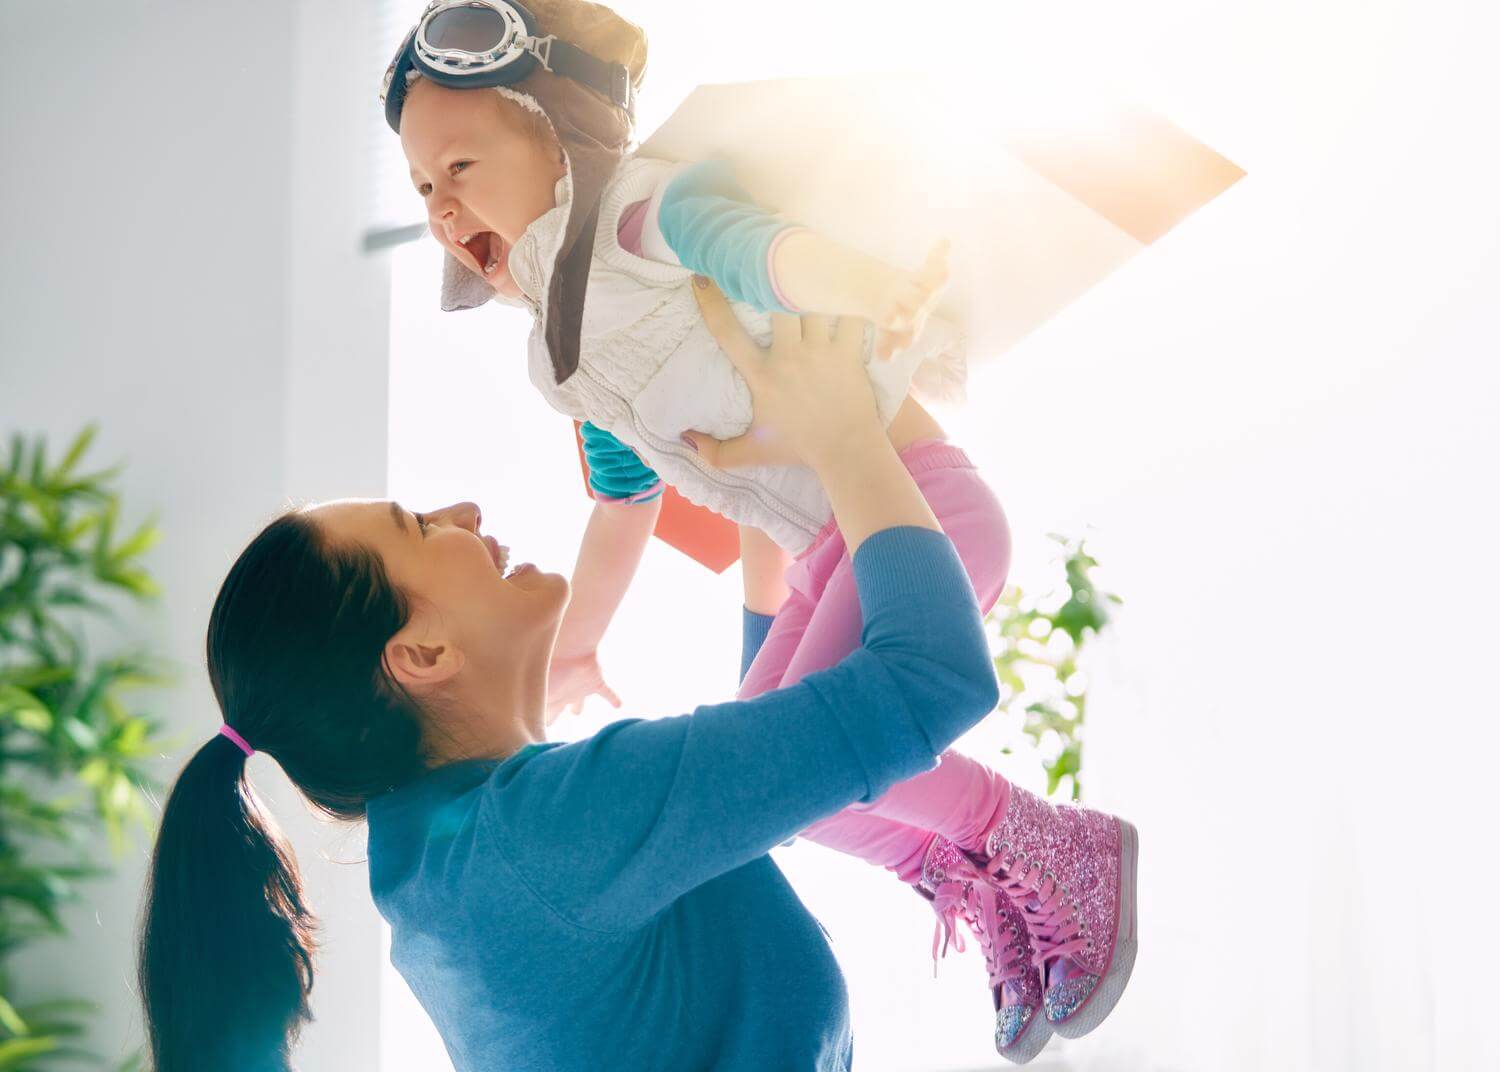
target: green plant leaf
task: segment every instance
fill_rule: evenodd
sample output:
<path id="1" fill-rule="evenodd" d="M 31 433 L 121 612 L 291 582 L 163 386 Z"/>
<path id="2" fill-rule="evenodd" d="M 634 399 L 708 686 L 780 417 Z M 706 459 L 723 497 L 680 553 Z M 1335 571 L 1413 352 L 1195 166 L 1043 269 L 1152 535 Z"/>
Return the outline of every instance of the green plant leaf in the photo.
<path id="1" fill-rule="evenodd" d="M 24 1036 L 30 1033 L 30 1028 L 15 1007 L 0 994 L 0 1028 L 4 1028 L 11 1036 Z"/>
<path id="2" fill-rule="evenodd" d="M 1047 768 L 1048 784 L 1048 795 L 1055 793 L 1063 778 L 1068 777 L 1073 779 L 1072 797 L 1078 799 L 1080 791 L 1077 781 L 1077 777 L 1081 770 L 1081 743 L 1072 740 Z"/>
<path id="3" fill-rule="evenodd" d="M 22 1062 L 55 1051 L 58 1046 L 58 1039 L 50 1037 L 14 1038 L 0 1043 L 0 1072 L 19 1072 L 23 1067 Z"/>
<path id="4" fill-rule="evenodd" d="M 62 729 L 67 738 L 80 753 L 91 753 L 97 750 L 99 746 L 99 737 L 96 731 L 78 718 L 67 718 L 62 721 Z"/>
<path id="5" fill-rule="evenodd" d="M 69 475 L 95 440 L 98 430 L 96 425 L 90 424 L 77 435 L 54 472 L 54 477 L 65 477 Z"/>
<path id="6" fill-rule="evenodd" d="M 133 534 L 114 548 L 111 556 L 115 563 L 121 563 L 140 556 L 158 543 L 162 535 L 153 520 L 147 520 Z"/>
<path id="7" fill-rule="evenodd" d="M 12 685 L 22 689 L 33 690 L 46 686 L 58 684 L 70 680 L 73 675 L 73 668 L 68 666 L 31 665 L 33 666 L 17 666 L 0 670 L 0 685 Z"/>
<path id="8" fill-rule="evenodd" d="M 54 722 L 53 713 L 45 703 L 32 692 L 14 685 L 0 685 L 0 724 L 9 721 L 21 728 L 37 734 L 50 733 Z"/>

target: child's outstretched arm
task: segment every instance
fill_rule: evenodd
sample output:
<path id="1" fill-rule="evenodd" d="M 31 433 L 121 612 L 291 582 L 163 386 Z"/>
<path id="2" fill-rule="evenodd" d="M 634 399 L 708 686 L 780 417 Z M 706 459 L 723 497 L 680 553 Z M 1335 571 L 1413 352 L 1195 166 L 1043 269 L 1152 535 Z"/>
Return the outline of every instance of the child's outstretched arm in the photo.
<path id="1" fill-rule="evenodd" d="M 621 700 L 604 681 L 596 650 L 636 573 L 661 509 L 662 482 L 628 447 L 592 424 L 584 423 L 582 433 L 590 470 L 590 485 L 596 500 L 571 579 L 572 597 L 561 624 L 549 671 L 547 720 L 551 721 L 567 707 L 577 714 L 588 696 L 599 695 L 618 709 Z"/>
<path id="2" fill-rule="evenodd" d="M 912 343 L 920 333 L 947 280 L 947 245 L 941 244 L 931 249 L 922 270 L 909 272 L 863 254 L 808 229 L 787 222 L 756 206 L 725 162 L 711 161 L 691 166 L 676 176 L 662 194 L 656 221 L 663 241 L 680 263 L 713 280 L 730 297 L 770 312 L 818 312 L 869 319 L 877 328 L 877 355 L 883 358 Z"/>

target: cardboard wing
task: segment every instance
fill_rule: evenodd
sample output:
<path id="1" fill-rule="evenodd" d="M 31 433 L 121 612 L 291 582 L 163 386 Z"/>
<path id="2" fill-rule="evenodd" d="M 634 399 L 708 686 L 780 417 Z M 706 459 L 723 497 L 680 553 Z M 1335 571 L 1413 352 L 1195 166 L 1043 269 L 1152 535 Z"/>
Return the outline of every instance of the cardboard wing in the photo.
<path id="1" fill-rule="evenodd" d="M 1160 116 L 1104 100 L 1061 108 L 1044 90 L 1022 97 L 945 77 L 905 75 L 790 79 L 700 86 L 640 148 L 639 154 L 671 160 L 727 159 L 757 203 L 891 263 L 917 268 L 933 241 L 952 242 L 950 288 L 941 311 L 968 334 L 970 362 L 996 357 L 1241 177 L 1244 171 Z"/>

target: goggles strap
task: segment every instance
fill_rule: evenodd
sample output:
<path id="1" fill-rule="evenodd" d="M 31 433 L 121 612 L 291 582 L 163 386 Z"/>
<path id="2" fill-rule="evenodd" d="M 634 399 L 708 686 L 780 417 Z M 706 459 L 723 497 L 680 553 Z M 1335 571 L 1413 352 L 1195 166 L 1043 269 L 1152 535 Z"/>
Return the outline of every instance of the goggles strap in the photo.
<path id="1" fill-rule="evenodd" d="M 582 49 L 553 36 L 534 40 L 539 48 L 527 47 L 546 69 L 592 88 L 632 116 L 634 101 L 628 68 L 621 64 L 602 61 Z"/>

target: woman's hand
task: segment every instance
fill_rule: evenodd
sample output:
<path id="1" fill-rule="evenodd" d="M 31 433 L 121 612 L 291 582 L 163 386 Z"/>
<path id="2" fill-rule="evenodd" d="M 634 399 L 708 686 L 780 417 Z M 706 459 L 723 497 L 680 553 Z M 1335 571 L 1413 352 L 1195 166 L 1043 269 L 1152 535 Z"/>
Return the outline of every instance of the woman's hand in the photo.
<path id="1" fill-rule="evenodd" d="M 815 468 L 837 453 L 884 436 L 862 356 L 865 323 L 853 318 L 772 314 L 772 346 L 762 351 L 735 319 L 723 294 L 707 278 L 694 279 L 694 293 L 707 327 L 749 387 L 754 403 L 751 429 L 733 440 L 719 441 L 695 432 L 685 436 L 708 463 L 723 468 L 772 464 L 806 464 Z"/>
<path id="2" fill-rule="evenodd" d="M 554 659 L 549 669 L 546 720 L 549 725 L 567 708 L 571 714 L 581 714 L 585 700 L 593 695 L 599 695 L 617 709 L 621 707 L 621 700 L 604 681 L 596 652 L 589 652 L 582 655 L 561 659 Z"/>
<path id="3" fill-rule="evenodd" d="M 723 296 L 707 279 L 694 279 L 694 292 L 708 327 L 750 388 L 754 409 L 753 425 L 747 435 L 717 445 L 719 459 L 783 452 L 813 469 L 822 483 L 851 557 L 868 536 L 887 527 L 911 526 L 942 530 L 892 445 L 879 420 L 872 388 L 862 359 L 863 322 L 848 318 L 772 316 L 772 346 L 763 352 L 736 322 Z"/>

